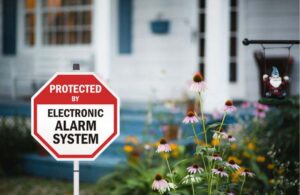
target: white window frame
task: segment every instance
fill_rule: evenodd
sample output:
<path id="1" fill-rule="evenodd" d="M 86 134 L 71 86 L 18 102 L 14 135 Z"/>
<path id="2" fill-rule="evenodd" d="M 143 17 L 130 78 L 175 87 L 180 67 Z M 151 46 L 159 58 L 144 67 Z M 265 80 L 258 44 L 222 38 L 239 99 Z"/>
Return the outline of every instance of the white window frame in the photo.
<path id="1" fill-rule="evenodd" d="M 50 45 L 46 44 L 43 44 L 42 41 L 43 36 L 42 35 L 43 31 L 42 26 L 42 0 L 36 0 L 35 17 L 35 41 L 33 46 L 30 46 L 26 44 L 25 39 L 25 1 L 23 0 L 18 0 L 17 13 L 18 13 L 17 20 L 17 48 L 19 52 L 24 53 L 31 53 L 41 49 L 41 50 L 45 50 L 49 49 L 53 50 L 60 49 L 89 49 L 93 47 L 93 35 L 94 15 L 95 9 L 94 11 L 93 5 L 94 4 L 90 5 L 91 15 L 92 19 L 90 28 L 91 32 L 91 42 L 86 44 L 64 44 L 58 45 L 54 44 Z M 93 4 L 95 0 L 92 1 Z"/>

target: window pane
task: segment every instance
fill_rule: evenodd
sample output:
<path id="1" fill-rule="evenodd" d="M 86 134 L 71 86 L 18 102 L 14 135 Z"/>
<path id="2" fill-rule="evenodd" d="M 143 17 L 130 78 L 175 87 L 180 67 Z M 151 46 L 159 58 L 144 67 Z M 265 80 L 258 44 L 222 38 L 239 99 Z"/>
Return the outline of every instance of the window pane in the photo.
<path id="1" fill-rule="evenodd" d="M 230 4 L 232 7 L 237 6 L 237 0 L 231 0 L 230 3 Z"/>
<path id="2" fill-rule="evenodd" d="M 63 0 L 63 6 L 70 6 L 79 5 L 80 4 L 80 0 Z"/>
<path id="3" fill-rule="evenodd" d="M 230 56 L 234 57 L 235 55 L 236 57 L 236 40 L 237 42 L 236 37 L 231 37 L 230 40 Z"/>
<path id="4" fill-rule="evenodd" d="M 81 0 L 81 3 L 84 5 L 91 5 L 92 4 L 92 0 Z"/>
<path id="5" fill-rule="evenodd" d="M 200 40 L 200 48 L 199 46 L 200 52 L 200 57 L 204 57 L 205 55 L 205 40 L 206 39 L 202 38 Z"/>
<path id="6" fill-rule="evenodd" d="M 205 32 L 205 15 L 206 14 L 202 13 L 200 14 L 199 15 L 199 30 L 201 33 Z"/>
<path id="7" fill-rule="evenodd" d="M 90 29 L 92 21 L 92 16 L 91 12 L 90 7 L 82 6 L 80 5 L 87 5 L 93 2 L 90 0 L 43 0 L 43 4 L 45 8 L 51 7 L 55 7 L 55 9 L 42 9 L 43 15 L 43 44 L 55 44 L 59 45 L 66 44 L 77 44 L 82 43 L 86 44 L 91 42 L 91 33 Z"/>
<path id="8" fill-rule="evenodd" d="M 43 6 L 46 7 L 60 7 L 62 4 L 62 0 L 44 0 L 43 2 Z"/>
<path id="9" fill-rule="evenodd" d="M 26 34 L 25 38 L 26 40 L 25 39 L 26 45 L 32 46 L 33 44 L 34 46 L 35 36 L 33 31 L 27 31 Z"/>
<path id="10" fill-rule="evenodd" d="M 79 24 L 78 17 L 78 13 L 76 12 L 69 12 L 67 18 L 68 16 L 67 25 L 67 26 L 72 27 Z"/>
<path id="11" fill-rule="evenodd" d="M 230 82 L 236 82 L 237 80 L 237 66 L 236 62 L 232 62 L 231 64 L 230 62 Z"/>
<path id="12" fill-rule="evenodd" d="M 78 32 L 74 31 L 70 31 L 68 34 L 68 43 L 71 44 L 75 44 L 79 42 L 79 36 Z"/>
<path id="13" fill-rule="evenodd" d="M 82 13 L 82 25 L 90 25 L 91 23 L 91 12 L 89 11 L 85 11 L 83 12 Z"/>
<path id="14" fill-rule="evenodd" d="M 36 4 L 35 0 L 26 0 L 25 5 L 26 9 L 34 9 L 36 5 Z"/>
<path id="15" fill-rule="evenodd" d="M 237 31 L 237 12 L 234 12 L 234 11 L 230 13 L 230 26 L 231 32 L 233 32 Z"/>
<path id="16" fill-rule="evenodd" d="M 48 32 L 48 43 L 51 44 L 55 44 L 56 42 L 56 37 L 54 32 Z"/>
<path id="17" fill-rule="evenodd" d="M 200 71 L 203 77 L 205 78 L 205 64 L 204 63 L 200 63 Z"/>
<path id="18" fill-rule="evenodd" d="M 83 31 L 82 36 L 82 43 L 90 43 L 91 41 L 91 31 L 90 30 L 88 31 Z"/>
<path id="19" fill-rule="evenodd" d="M 35 25 L 35 15 L 31 13 L 26 14 L 26 19 L 25 26 L 26 24 L 25 28 L 28 29 L 33 29 Z"/>
<path id="20" fill-rule="evenodd" d="M 198 0 L 198 7 L 201 8 L 205 8 L 205 0 Z"/>
<path id="21" fill-rule="evenodd" d="M 64 42 L 64 32 L 62 31 L 57 31 L 56 34 L 56 44 L 63 44 Z"/>

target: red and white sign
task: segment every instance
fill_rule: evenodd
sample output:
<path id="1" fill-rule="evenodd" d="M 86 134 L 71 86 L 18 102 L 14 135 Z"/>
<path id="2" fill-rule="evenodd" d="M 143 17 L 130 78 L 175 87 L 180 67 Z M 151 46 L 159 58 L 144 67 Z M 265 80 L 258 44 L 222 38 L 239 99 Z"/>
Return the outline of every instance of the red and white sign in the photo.
<path id="1" fill-rule="evenodd" d="M 31 132 L 33 137 L 57 160 L 93 160 L 111 144 L 119 135 L 119 99 L 94 73 L 57 73 L 31 98 L 31 112 L 32 116 L 31 127 Z"/>

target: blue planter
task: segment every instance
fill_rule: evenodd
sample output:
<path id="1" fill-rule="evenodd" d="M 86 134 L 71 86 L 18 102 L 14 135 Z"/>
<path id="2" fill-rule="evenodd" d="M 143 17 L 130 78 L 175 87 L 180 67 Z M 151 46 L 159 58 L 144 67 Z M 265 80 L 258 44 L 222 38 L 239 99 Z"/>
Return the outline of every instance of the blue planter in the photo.
<path id="1" fill-rule="evenodd" d="M 165 20 L 155 20 L 157 21 L 152 21 L 151 24 L 151 29 L 152 33 L 157 34 L 167 34 L 169 33 L 170 23 L 169 21 Z"/>

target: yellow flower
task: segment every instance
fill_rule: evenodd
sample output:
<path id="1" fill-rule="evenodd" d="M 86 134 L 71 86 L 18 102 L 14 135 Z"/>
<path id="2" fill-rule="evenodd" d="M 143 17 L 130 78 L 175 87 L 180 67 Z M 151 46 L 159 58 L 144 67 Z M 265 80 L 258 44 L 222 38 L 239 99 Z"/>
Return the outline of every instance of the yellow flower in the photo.
<path id="1" fill-rule="evenodd" d="M 211 144 L 214 146 L 219 146 L 220 144 L 220 143 L 219 139 L 212 139 Z"/>
<path id="2" fill-rule="evenodd" d="M 171 143 L 170 145 L 172 152 L 174 150 L 178 150 L 178 145 L 174 143 Z"/>
<path id="3" fill-rule="evenodd" d="M 279 175 L 283 174 L 284 173 L 284 169 L 282 168 L 276 170 Z"/>
<path id="4" fill-rule="evenodd" d="M 205 146 L 206 145 L 204 141 L 200 140 L 194 140 L 197 145 Z"/>
<path id="5" fill-rule="evenodd" d="M 267 168 L 271 170 L 275 168 L 275 165 L 273 164 L 269 164 L 268 163 Z"/>
<path id="6" fill-rule="evenodd" d="M 229 156 L 228 159 L 228 161 L 232 160 L 237 164 L 241 164 L 242 162 L 243 161 L 234 156 Z"/>
<path id="7" fill-rule="evenodd" d="M 275 183 L 275 180 L 274 179 L 270 179 L 269 181 L 269 185 L 270 183 L 271 185 Z"/>
<path id="8" fill-rule="evenodd" d="M 137 145 L 139 143 L 138 139 L 134 136 L 129 136 L 125 138 L 125 143 L 131 143 L 135 145 Z"/>
<path id="9" fill-rule="evenodd" d="M 171 152 L 172 157 L 177 158 L 179 155 L 179 151 L 177 150 L 175 150 Z"/>
<path id="10" fill-rule="evenodd" d="M 234 183 L 238 183 L 239 182 L 239 178 L 240 174 L 244 171 L 244 169 L 242 166 L 241 168 L 232 173 L 231 177 L 231 181 Z"/>
<path id="11" fill-rule="evenodd" d="M 133 147 L 129 145 L 125 145 L 123 148 L 123 150 L 127 153 L 128 153 L 132 152 L 134 148 Z"/>
<path id="12" fill-rule="evenodd" d="M 250 150 L 255 150 L 255 144 L 251 142 L 249 144 L 248 142 L 247 148 Z"/>
<path id="13" fill-rule="evenodd" d="M 262 162 L 260 163 L 265 162 L 266 158 L 264 156 L 260 155 L 258 157 L 257 155 L 256 161 L 258 162 Z"/>
<path id="14" fill-rule="evenodd" d="M 173 143 L 171 143 L 170 146 L 172 151 L 171 154 L 172 157 L 177 158 L 179 155 L 179 146 L 177 144 Z"/>
<path id="15" fill-rule="evenodd" d="M 233 143 L 232 145 L 231 143 L 231 148 L 232 150 L 236 150 L 237 146 L 237 144 Z"/>
<path id="16" fill-rule="evenodd" d="M 161 152 L 160 155 L 163 159 L 168 159 L 170 156 L 170 154 L 165 152 Z"/>
<path id="17" fill-rule="evenodd" d="M 251 154 L 247 152 L 243 152 L 243 154 L 242 155 L 246 158 L 251 158 Z"/>

